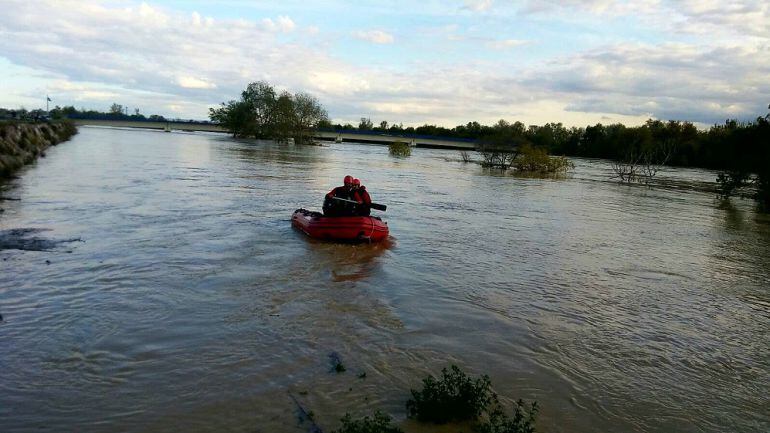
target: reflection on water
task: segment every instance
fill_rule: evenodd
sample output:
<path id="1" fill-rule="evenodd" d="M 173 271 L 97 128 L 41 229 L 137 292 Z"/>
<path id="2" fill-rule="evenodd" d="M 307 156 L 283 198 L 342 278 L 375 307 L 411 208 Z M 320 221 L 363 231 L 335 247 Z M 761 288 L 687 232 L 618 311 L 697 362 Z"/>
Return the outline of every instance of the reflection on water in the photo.
<path id="1" fill-rule="evenodd" d="M 718 202 L 713 193 L 714 173 L 698 170 L 664 169 L 653 188 L 607 181 L 612 169 L 603 161 L 575 160 L 576 170 L 561 178 L 541 179 L 494 172 L 457 161 L 452 152 L 416 148 L 411 158 L 389 158 L 386 146 L 332 144 L 328 147 L 285 146 L 269 142 L 235 141 L 222 136 L 83 128 L 80 134 L 2 186 L 3 196 L 21 198 L 1 203 L 0 234 L 16 229 L 42 240 L 82 240 L 54 248 L 0 249 L 0 372 L 0 417 L 3 431 L 301 431 L 291 393 L 330 431 L 346 411 L 358 415 L 379 407 L 404 422 L 404 401 L 424 376 L 454 362 L 473 374 L 488 373 L 503 403 L 522 398 L 541 402 L 540 430 L 550 432 L 663 431 L 766 431 L 770 422 L 765 395 L 770 386 L 770 326 L 770 219 L 747 201 Z M 371 245 L 320 243 L 291 228 L 290 217 L 295 208 L 319 209 L 323 195 L 349 173 L 362 179 L 376 202 L 386 203 L 391 242 Z M 337 353 L 347 372 L 329 373 L 329 353 Z M 436 430 L 408 420 L 401 425 L 408 432 Z"/>
<path id="2" fill-rule="evenodd" d="M 335 282 L 363 280 L 372 276 L 380 267 L 379 257 L 394 246 L 395 240 L 391 238 L 378 243 L 370 244 L 342 244 L 328 242 L 307 238 L 309 249 L 306 259 L 319 267 L 328 266 L 331 280 Z"/>

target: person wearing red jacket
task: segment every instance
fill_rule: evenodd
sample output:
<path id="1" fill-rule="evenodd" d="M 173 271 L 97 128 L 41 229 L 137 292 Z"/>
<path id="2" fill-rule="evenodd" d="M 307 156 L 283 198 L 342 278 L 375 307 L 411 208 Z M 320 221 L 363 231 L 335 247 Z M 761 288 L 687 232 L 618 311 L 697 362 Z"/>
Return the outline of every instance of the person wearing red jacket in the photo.
<path id="1" fill-rule="evenodd" d="M 365 186 L 361 185 L 360 180 L 356 178 L 352 180 L 353 189 L 360 199 L 360 203 L 361 203 L 358 207 L 358 215 L 365 216 L 369 216 L 371 209 L 371 198 Z"/>
<path id="2" fill-rule="evenodd" d="M 354 187 L 353 183 L 354 179 L 351 175 L 346 175 L 343 180 L 344 185 L 333 189 L 326 194 L 323 206 L 323 211 L 325 216 L 353 216 L 358 214 L 357 204 L 333 199 L 336 198 L 353 201 L 362 204 L 363 200 Z"/>

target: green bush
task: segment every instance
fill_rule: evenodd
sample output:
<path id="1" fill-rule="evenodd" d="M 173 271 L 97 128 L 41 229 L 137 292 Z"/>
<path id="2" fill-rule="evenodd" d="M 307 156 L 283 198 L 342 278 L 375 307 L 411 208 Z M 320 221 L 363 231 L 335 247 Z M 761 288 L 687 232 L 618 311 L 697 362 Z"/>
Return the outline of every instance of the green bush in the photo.
<path id="1" fill-rule="evenodd" d="M 491 390 L 491 383 L 489 377 L 484 375 L 474 381 L 456 366 L 452 365 L 449 371 L 444 367 L 440 380 L 430 376 L 423 380 L 423 391 L 410 390 L 413 398 L 407 401 L 406 405 L 409 416 L 421 421 L 427 421 L 440 424 L 453 421 L 476 420 L 496 397 Z"/>
<path id="2" fill-rule="evenodd" d="M 501 407 L 497 406 L 490 412 L 488 421 L 481 424 L 477 427 L 478 433 L 535 433 L 535 420 L 538 410 L 537 402 L 533 402 L 528 409 L 522 400 L 518 400 L 512 418 L 507 417 Z"/>
<path id="3" fill-rule="evenodd" d="M 390 155 L 397 156 L 411 156 L 411 148 L 408 143 L 399 141 L 395 141 L 389 145 L 389 151 Z"/>
<path id="4" fill-rule="evenodd" d="M 384 414 L 377 410 L 371 418 L 367 416 L 359 419 L 353 420 L 351 416 L 347 414 L 341 419 L 342 425 L 340 428 L 331 433 L 402 433 L 402 430 L 397 427 L 390 425 L 391 419 L 388 415 Z"/>
<path id="5" fill-rule="evenodd" d="M 528 144 L 523 144 L 520 149 L 520 153 L 513 162 L 513 167 L 518 171 L 526 172 L 549 173 L 554 173 L 566 171 L 569 169 L 574 168 L 574 164 L 565 157 L 551 157 L 544 148 L 537 147 L 533 147 Z"/>

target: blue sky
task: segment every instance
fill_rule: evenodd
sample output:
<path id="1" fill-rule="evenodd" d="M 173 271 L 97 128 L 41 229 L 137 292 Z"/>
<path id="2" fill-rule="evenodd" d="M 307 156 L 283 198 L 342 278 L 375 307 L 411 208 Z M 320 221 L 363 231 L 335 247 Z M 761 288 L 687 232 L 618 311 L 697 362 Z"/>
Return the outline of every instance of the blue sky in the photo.
<path id="1" fill-rule="evenodd" d="M 5 0 L 0 22 L 0 107 L 43 107 L 48 93 L 56 104 L 105 110 L 113 103 L 172 117 L 206 119 L 208 108 L 236 97 L 250 81 L 266 80 L 278 88 L 316 95 L 335 122 L 357 123 L 360 117 L 406 125 L 437 124 L 450 127 L 473 120 L 489 124 L 499 119 L 535 124 L 554 122 L 580 126 L 600 122 L 638 124 L 649 118 L 687 120 L 708 124 L 730 118 L 749 119 L 766 113 L 770 88 L 770 1 L 664 0 L 580 0 L 502 1 L 498 0 L 366 1 L 136 1 Z"/>

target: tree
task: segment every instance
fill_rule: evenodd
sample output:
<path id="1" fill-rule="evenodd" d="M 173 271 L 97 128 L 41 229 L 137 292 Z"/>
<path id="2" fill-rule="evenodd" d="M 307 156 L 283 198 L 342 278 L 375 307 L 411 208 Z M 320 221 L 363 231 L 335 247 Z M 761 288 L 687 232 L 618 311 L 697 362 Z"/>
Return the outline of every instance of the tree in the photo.
<path id="1" fill-rule="evenodd" d="M 238 101 L 232 100 L 227 103 L 222 103 L 219 108 L 211 108 L 209 111 L 209 117 L 214 122 L 225 128 L 232 133 L 234 137 L 244 137 L 252 135 L 254 130 L 254 116 L 250 105 L 243 101 Z M 151 121 L 153 116 L 150 116 Z"/>
<path id="2" fill-rule="evenodd" d="M 519 153 L 519 147 L 529 143 L 525 133 L 525 126 L 520 122 L 516 122 L 511 124 L 501 119 L 493 126 L 492 130 L 479 140 L 476 147 L 483 159 L 482 165 L 489 167 L 497 167 L 504 170 L 511 166 Z"/>
<path id="3" fill-rule="evenodd" d="M 238 137 L 244 137 L 251 136 L 258 139 L 272 139 L 285 142 L 291 137 L 298 143 L 310 143 L 316 129 L 320 124 L 330 125 L 327 113 L 314 96 L 304 93 L 297 93 L 293 95 L 286 91 L 277 96 L 275 91 L 267 82 L 260 81 L 249 84 L 241 95 L 241 100 L 222 103 L 220 107 L 209 109 L 209 119 L 219 124 Z"/>
<path id="4" fill-rule="evenodd" d="M 276 95 L 275 91 L 271 85 L 264 81 L 257 81 L 249 84 L 246 89 L 242 92 L 242 101 L 247 104 L 254 118 L 253 127 L 253 134 L 256 139 L 265 139 L 272 138 L 274 132 L 270 129 L 275 126 Z"/>
<path id="5" fill-rule="evenodd" d="M 294 100 L 291 94 L 285 91 L 284 90 L 276 100 L 273 114 L 275 122 L 275 126 L 273 128 L 273 134 L 272 138 L 277 141 L 283 142 L 287 142 L 289 138 L 293 136 L 293 132 L 296 128 L 295 119 L 295 105 Z"/>
<path id="6" fill-rule="evenodd" d="M 304 93 L 296 93 L 294 96 L 294 138 L 297 143 L 307 143 L 311 142 L 314 133 L 320 122 L 328 121 L 328 115 L 326 111 L 314 96 Z"/>
<path id="7" fill-rule="evenodd" d="M 372 119 L 362 117 L 361 116 L 360 121 L 358 128 L 361 131 L 373 130 L 373 124 L 371 120 Z"/>
<path id="8" fill-rule="evenodd" d="M 113 103 L 110 108 L 110 114 L 115 115 L 122 115 L 125 108 L 121 105 L 116 103 Z"/>

